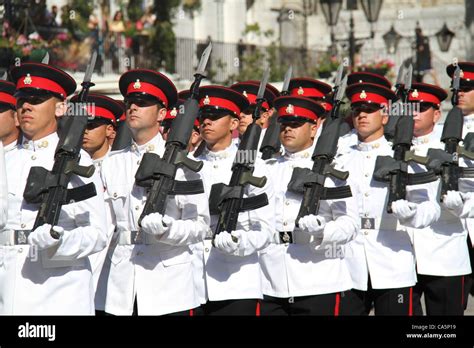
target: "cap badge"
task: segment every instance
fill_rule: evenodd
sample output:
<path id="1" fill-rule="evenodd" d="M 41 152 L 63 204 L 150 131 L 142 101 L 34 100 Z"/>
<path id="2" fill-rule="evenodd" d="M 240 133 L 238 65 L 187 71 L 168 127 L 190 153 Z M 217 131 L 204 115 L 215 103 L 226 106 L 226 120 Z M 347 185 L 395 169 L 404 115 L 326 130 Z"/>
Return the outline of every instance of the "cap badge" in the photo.
<path id="1" fill-rule="evenodd" d="M 177 115 L 177 110 L 175 106 L 170 112 L 170 115 L 174 117 L 178 116 Z"/>
<path id="2" fill-rule="evenodd" d="M 139 79 L 138 78 L 134 84 L 133 83 L 133 88 L 136 89 L 137 89 L 141 88 L 141 84 Z"/>
<path id="3" fill-rule="evenodd" d="M 28 73 L 26 77 L 24 78 L 23 83 L 27 85 L 30 85 L 32 83 L 32 79 L 29 73 Z"/>
<path id="4" fill-rule="evenodd" d="M 203 102 L 204 105 L 209 105 L 210 103 L 210 99 L 208 95 L 207 94 Z"/>
<path id="5" fill-rule="evenodd" d="M 361 92 L 359 97 L 361 98 L 359 99 L 365 99 L 367 98 L 367 94 L 366 94 L 365 90 L 361 90 L 363 91 Z"/>
<path id="6" fill-rule="evenodd" d="M 245 89 L 243 92 L 243 95 L 248 98 L 248 95 Z"/>
<path id="7" fill-rule="evenodd" d="M 286 112 L 290 114 L 293 114 L 294 112 L 294 108 L 292 104 L 289 104 L 286 109 Z"/>
<path id="8" fill-rule="evenodd" d="M 304 93 L 304 89 L 300 86 L 298 89 L 297 94 L 299 95 L 303 95 Z"/>
<path id="9" fill-rule="evenodd" d="M 412 97 L 416 98 L 420 95 L 419 94 L 417 90 L 416 88 L 412 93 Z"/>

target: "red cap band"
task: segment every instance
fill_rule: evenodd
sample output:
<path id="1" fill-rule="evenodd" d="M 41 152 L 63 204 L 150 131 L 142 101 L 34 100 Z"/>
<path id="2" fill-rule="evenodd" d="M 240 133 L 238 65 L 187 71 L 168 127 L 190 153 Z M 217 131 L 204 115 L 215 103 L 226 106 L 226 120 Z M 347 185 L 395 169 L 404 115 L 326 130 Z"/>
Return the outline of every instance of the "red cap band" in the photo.
<path id="1" fill-rule="evenodd" d="M 61 94 L 65 99 L 67 96 L 67 94 L 63 88 L 58 84 L 52 80 L 45 78 L 37 76 L 22 76 L 17 82 L 16 89 L 27 88 L 38 88 L 50 91 L 56 93 Z"/>
<path id="2" fill-rule="evenodd" d="M 257 95 L 246 92 L 246 96 L 250 104 L 256 104 Z M 270 109 L 268 102 L 264 101 L 262 104 L 262 106 L 268 110 Z"/>
<path id="3" fill-rule="evenodd" d="M 332 104 L 328 102 L 321 102 L 321 106 L 323 106 L 326 112 L 331 111 L 333 108 Z"/>
<path id="4" fill-rule="evenodd" d="M 158 98 L 163 102 L 166 107 L 168 106 L 168 100 L 166 96 L 162 91 L 162 90 L 157 87 L 154 85 L 146 82 L 138 81 L 130 83 L 127 89 L 126 93 L 127 95 L 131 93 L 145 93 L 149 94 Z"/>
<path id="5" fill-rule="evenodd" d="M 297 87 L 299 88 L 295 88 L 290 91 L 290 95 L 294 96 L 313 97 L 323 98 L 325 95 L 319 90 L 315 88 Z M 299 91 L 303 91 L 305 93 L 298 93 Z"/>
<path id="6" fill-rule="evenodd" d="M 231 100 L 220 98 L 214 97 L 210 97 L 206 96 L 206 98 L 202 98 L 199 103 L 200 108 L 201 107 L 208 106 L 216 106 L 220 107 L 225 108 L 233 112 L 238 116 L 240 116 L 240 112 L 241 112 L 240 108 L 235 104 L 230 101 Z M 204 102 L 207 100 L 206 104 Z"/>
<path id="7" fill-rule="evenodd" d="M 356 93 L 351 96 L 351 103 L 360 102 L 372 102 L 380 104 L 387 104 L 389 100 L 379 94 L 362 91 L 361 93 Z"/>
<path id="8" fill-rule="evenodd" d="M 86 110 L 87 108 L 87 113 L 92 116 L 106 118 L 112 120 L 115 124 L 116 119 L 113 113 L 109 110 L 108 109 L 96 106 L 87 105 Z"/>
<path id="9" fill-rule="evenodd" d="M 466 71 L 462 71 L 461 76 L 462 74 L 461 79 L 467 79 L 474 80 L 474 72 Z"/>
<path id="10" fill-rule="evenodd" d="M 428 102 L 439 105 L 441 101 L 434 95 L 429 93 L 417 91 L 418 90 L 415 90 L 409 93 L 409 101 L 413 101 Z M 415 93 L 415 96 L 412 95 Z"/>
<path id="11" fill-rule="evenodd" d="M 10 105 L 16 106 L 16 98 L 9 94 L 4 92 L 0 92 L 0 102 L 5 103 L 12 104 Z"/>
<path id="12" fill-rule="evenodd" d="M 290 116 L 294 116 L 304 117 L 312 120 L 315 121 L 317 120 L 318 116 L 317 114 L 308 109 L 296 106 L 289 104 L 289 105 L 279 108 L 278 111 L 279 117 Z M 290 106 L 291 105 L 291 109 Z"/>

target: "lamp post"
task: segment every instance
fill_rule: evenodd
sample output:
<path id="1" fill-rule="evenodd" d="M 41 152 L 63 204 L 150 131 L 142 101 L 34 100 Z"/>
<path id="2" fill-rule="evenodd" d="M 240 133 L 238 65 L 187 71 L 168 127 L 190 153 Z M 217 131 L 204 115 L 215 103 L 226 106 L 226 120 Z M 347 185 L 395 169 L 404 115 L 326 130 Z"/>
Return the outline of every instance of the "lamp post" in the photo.
<path id="1" fill-rule="evenodd" d="M 370 37 L 360 38 L 355 38 L 353 14 L 351 9 L 349 27 L 350 29 L 348 38 L 343 40 L 335 39 L 334 31 L 334 27 L 337 23 L 338 18 L 342 5 L 342 0 L 320 0 L 320 2 L 323 14 L 327 23 L 331 29 L 331 38 L 332 46 L 334 46 L 336 41 L 343 41 L 348 42 L 349 48 L 349 54 L 351 69 L 353 72 L 355 65 L 354 59 L 357 49 L 362 45 L 359 43 L 365 40 L 374 38 L 374 32 L 372 26 L 378 19 L 383 0 L 361 0 L 361 5 L 367 20 L 371 25 L 371 33 Z"/>

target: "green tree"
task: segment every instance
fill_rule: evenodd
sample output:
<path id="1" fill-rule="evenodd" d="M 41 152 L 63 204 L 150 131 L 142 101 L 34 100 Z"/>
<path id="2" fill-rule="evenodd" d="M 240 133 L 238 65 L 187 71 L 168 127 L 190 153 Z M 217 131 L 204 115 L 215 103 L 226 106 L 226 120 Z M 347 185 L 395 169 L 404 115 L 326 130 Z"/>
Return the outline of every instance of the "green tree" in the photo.
<path id="1" fill-rule="evenodd" d="M 70 0 L 67 5 L 63 6 L 63 12 L 61 18 L 63 24 L 69 31 L 73 37 L 77 40 L 82 40 L 89 34 L 90 30 L 88 27 L 89 16 L 92 14 L 94 3 L 89 1 L 75 0 Z"/>

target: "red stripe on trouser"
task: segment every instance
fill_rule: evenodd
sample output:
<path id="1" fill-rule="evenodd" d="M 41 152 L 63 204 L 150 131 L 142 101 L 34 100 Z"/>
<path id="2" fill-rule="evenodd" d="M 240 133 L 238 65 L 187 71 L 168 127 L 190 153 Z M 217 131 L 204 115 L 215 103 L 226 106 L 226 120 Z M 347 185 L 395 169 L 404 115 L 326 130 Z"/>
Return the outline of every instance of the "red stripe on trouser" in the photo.
<path id="1" fill-rule="evenodd" d="M 189 316 L 194 316 L 194 310 L 192 309 L 190 309 L 189 314 Z"/>
<path id="2" fill-rule="evenodd" d="M 465 280 L 463 275 L 462 278 L 462 300 L 461 304 L 464 308 L 464 282 Z"/>
<path id="3" fill-rule="evenodd" d="M 340 295 L 338 292 L 336 295 L 335 307 L 334 312 L 334 316 L 339 316 L 340 306 Z"/>
<path id="4" fill-rule="evenodd" d="M 408 315 L 411 316 L 413 316 L 413 289 L 414 288 L 410 287 L 409 292 L 409 311 Z"/>
<path id="5" fill-rule="evenodd" d="M 256 309 L 256 316 L 260 316 L 261 315 L 260 312 L 260 300 L 257 300 Z"/>

